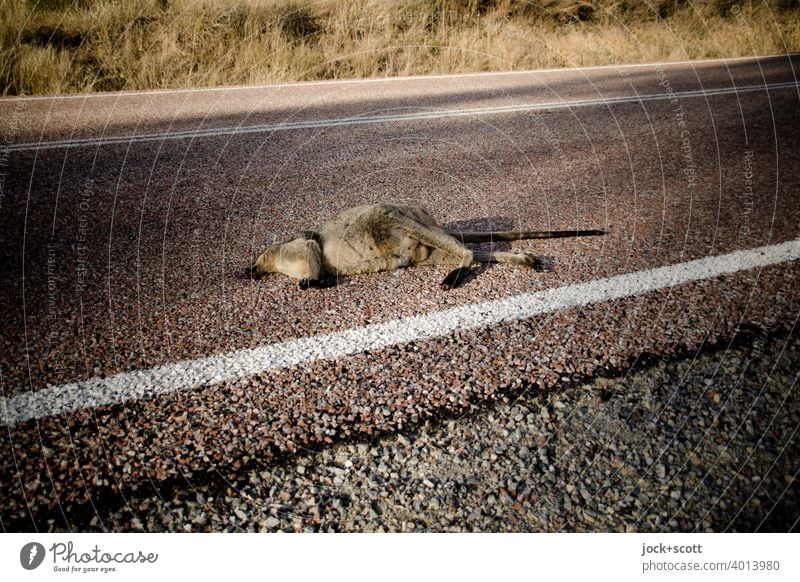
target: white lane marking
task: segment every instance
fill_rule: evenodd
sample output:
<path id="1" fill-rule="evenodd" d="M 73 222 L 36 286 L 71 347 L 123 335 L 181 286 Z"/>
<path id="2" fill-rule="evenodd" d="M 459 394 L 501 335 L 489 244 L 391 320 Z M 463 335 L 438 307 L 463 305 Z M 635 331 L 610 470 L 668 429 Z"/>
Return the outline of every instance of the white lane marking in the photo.
<path id="1" fill-rule="evenodd" d="M 82 409 L 121 403 L 179 391 L 185 391 L 317 360 L 329 360 L 410 342 L 446 336 L 456 331 L 476 329 L 574 307 L 623 298 L 750 269 L 768 266 L 800 258 L 800 238 L 787 242 L 666 266 L 479 303 L 334 333 L 309 337 L 136 371 L 71 383 L 5 398 L 0 401 L 0 421 L 6 426 Z"/>
<path id="2" fill-rule="evenodd" d="M 557 67 L 516 71 L 494 71 L 432 75 L 398 76 L 374 78 L 341 79 L 247 85 L 128 91 L 81 93 L 64 95 L 43 95 L 6 97 L 1 99 L 8 102 L 21 101 L 56 100 L 134 97 L 138 96 L 229 91 L 240 91 L 326 85 L 384 83 L 412 81 L 471 78 L 483 78 L 495 76 L 534 75 L 538 74 L 614 70 L 621 70 L 633 68 L 678 67 L 689 65 L 693 67 L 706 65 L 754 62 L 758 63 L 774 60 L 789 60 L 800 57 L 800 53 L 783 53 L 785 54 L 699 59 L 689 60 L 615 64 L 579 67 Z"/>
<path id="3" fill-rule="evenodd" d="M 166 133 L 157 133 L 62 140 L 45 142 L 30 142 L 6 145 L 2 148 L 6 151 L 45 150 L 63 148 L 128 144 L 132 143 L 246 134 L 308 129 L 319 129 L 332 127 L 423 120 L 468 116 L 473 117 L 486 115 L 595 106 L 606 106 L 615 104 L 682 99 L 789 89 L 797 90 L 800 86 L 799 82 L 786 82 L 767 85 L 756 85 L 677 92 L 551 102 L 532 103 L 493 107 L 424 111 L 395 114 L 341 118 L 244 126 L 224 127 L 189 130 Z"/>

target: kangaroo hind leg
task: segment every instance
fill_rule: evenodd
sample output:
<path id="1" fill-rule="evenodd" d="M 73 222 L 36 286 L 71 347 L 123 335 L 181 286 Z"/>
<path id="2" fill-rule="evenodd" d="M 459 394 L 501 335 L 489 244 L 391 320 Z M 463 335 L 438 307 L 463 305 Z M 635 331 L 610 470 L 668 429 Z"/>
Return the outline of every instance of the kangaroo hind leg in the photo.
<path id="1" fill-rule="evenodd" d="M 401 229 L 411 238 L 432 249 L 422 264 L 440 264 L 459 265 L 456 269 L 450 272 L 441 283 L 442 288 L 449 290 L 462 284 L 474 260 L 472 251 L 454 238 L 437 227 L 425 225 L 404 216 L 394 215 L 396 227 Z"/>
<path id="2" fill-rule="evenodd" d="M 534 255 L 532 253 L 494 252 L 473 252 L 474 260 L 481 263 L 500 263 L 528 267 L 540 272 L 552 271 L 555 267 L 556 262 L 554 258 Z"/>

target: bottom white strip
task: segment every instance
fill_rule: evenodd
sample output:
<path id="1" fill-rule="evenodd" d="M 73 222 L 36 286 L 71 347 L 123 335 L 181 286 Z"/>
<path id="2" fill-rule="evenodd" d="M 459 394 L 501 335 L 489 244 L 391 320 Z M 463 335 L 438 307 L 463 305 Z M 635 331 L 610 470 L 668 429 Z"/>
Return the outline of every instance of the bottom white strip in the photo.
<path id="1" fill-rule="evenodd" d="M 462 536 L 421 534 L 312 535 L 307 536 L 206 534 L 176 535 L 165 533 L 7 534 L 0 537 L 0 558 L 4 572 L 17 580 L 106 580 L 138 582 L 149 579 L 296 579 L 302 569 L 301 579 L 352 582 L 368 581 L 403 582 L 414 579 L 491 580 L 610 580 L 618 582 L 653 580 L 722 581 L 737 580 L 777 582 L 800 579 L 800 561 L 797 557 L 797 538 L 789 534 L 760 533 L 740 534 L 557 534 L 502 534 L 480 533 Z M 38 547 L 32 560 L 31 547 Z"/>

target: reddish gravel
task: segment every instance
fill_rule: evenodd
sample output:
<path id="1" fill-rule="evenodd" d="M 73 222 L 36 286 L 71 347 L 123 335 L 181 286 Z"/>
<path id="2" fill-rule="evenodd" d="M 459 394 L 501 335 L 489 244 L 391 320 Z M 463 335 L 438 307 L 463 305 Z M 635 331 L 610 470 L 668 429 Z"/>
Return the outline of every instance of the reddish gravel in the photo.
<path id="1" fill-rule="evenodd" d="M 554 389 L 578 379 L 611 372 L 610 368 L 625 369 L 644 354 L 659 356 L 723 345 L 723 338 L 733 338 L 740 322 L 769 322 L 773 307 L 769 301 L 753 301 L 744 309 L 720 309 L 721 297 L 777 297 L 786 282 L 799 276 L 795 264 L 761 271 L 756 284 L 746 277 L 694 284 L 638 298 L 545 316 L 478 332 L 460 333 L 446 339 L 414 343 L 331 362 L 325 361 L 200 390 L 41 420 L 13 433 L 13 455 L 4 455 L 6 510 L 9 522 L 21 527 L 28 521 L 23 499 L 43 500 L 36 513 L 41 517 L 59 517 L 56 502 L 67 515 L 80 514 L 80 507 L 111 494 L 116 504 L 151 480 L 157 488 L 233 475 L 239 470 L 346 438 L 360 438 L 409 427 L 434 416 L 459 416 L 488 401 L 510 398 L 524 391 Z M 782 311 L 799 314 L 800 292 L 782 295 Z M 770 332 L 787 331 L 786 323 L 774 324 Z M 604 335 L 597 330 L 611 328 L 616 332 Z"/>
<path id="2" fill-rule="evenodd" d="M 797 238 L 800 107 L 796 90 L 681 100 L 680 106 L 666 101 L 522 113 L 83 148 L 9 152 L 0 211 L 0 255 L 7 282 L 0 291 L 1 374 L 4 397 L 56 384 L 343 329 Z M 261 375 L 200 390 L 24 423 L 4 432 L 1 444 L 4 529 L 40 528 L 46 518 L 79 522 L 92 502 L 119 503 L 121 497 L 150 483 L 155 489 L 229 473 L 313 446 L 397 429 L 437 415 L 459 415 L 484 403 L 527 390 L 552 389 L 607 368 L 623 369 L 643 354 L 670 354 L 730 340 L 742 325 L 755 336 L 789 330 L 798 315 L 797 266 L 789 264 L 576 310 Z M 314 97 L 309 85 L 230 92 L 165 94 L 119 97 L 25 102 L 1 100 L 6 132 L 18 143 L 44 132 L 44 139 L 61 139 L 88 110 L 93 114 L 80 130 L 91 136 L 110 118 L 112 134 L 142 123 L 135 115 L 153 112 L 148 131 L 162 130 L 172 114 L 185 127 L 197 127 L 189 112 L 173 108 L 177 98 L 218 126 L 286 119 L 314 119 L 393 111 L 413 103 L 429 109 L 553 99 L 553 94 L 588 99 L 604 94 L 659 92 L 664 77 L 652 69 L 609 71 L 460 79 L 450 88 L 443 82 L 330 85 Z M 237 274 L 264 242 L 316 224 L 345 206 L 378 201 L 424 205 L 445 224 L 464 227 L 609 228 L 603 238 L 513 243 L 513 247 L 555 257 L 559 268 L 546 274 L 498 266 L 485 269 L 460 289 L 446 293 L 437 286 L 447 269 L 429 268 L 353 277 L 332 289 L 302 292 L 290 279 L 241 280 Z M 666 74 L 674 90 L 718 86 L 756 82 L 763 75 L 781 83 L 794 76 L 787 58 L 763 64 L 669 68 Z"/>

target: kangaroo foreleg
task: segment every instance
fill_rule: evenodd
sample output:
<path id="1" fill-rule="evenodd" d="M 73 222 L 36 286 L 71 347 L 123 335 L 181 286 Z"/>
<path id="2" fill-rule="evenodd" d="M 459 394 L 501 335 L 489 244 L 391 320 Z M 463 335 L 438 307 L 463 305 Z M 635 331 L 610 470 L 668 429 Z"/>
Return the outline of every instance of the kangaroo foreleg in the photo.
<path id="1" fill-rule="evenodd" d="M 444 231 L 437 228 L 421 224 L 402 215 L 394 215 L 395 226 L 400 229 L 409 237 L 434 250 L 430 258 L 425 262 L 439 264 L 459 264 L 463 266 L 469 266 L 472 262 L 472 251 Z"/>
<path id="2" fill-rule="evenodd" d="M 442 280 L 441 287 L 447 290 L 453 289 L 463 283 L 473 261 L 473 252 L 444 231 L 437 228 L 423 225 L 403 216 L 395 215 L 398 227 L 402 229 L 407 235 L 425 246 L 431 247 L 432 251 L 430 255 L 424 262 L 428 264 L 457 264 L 458 268 L 452 271 Z"/>

